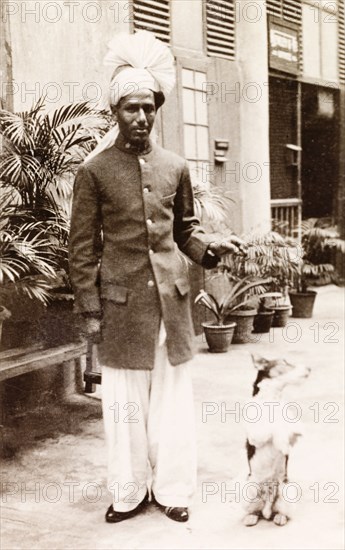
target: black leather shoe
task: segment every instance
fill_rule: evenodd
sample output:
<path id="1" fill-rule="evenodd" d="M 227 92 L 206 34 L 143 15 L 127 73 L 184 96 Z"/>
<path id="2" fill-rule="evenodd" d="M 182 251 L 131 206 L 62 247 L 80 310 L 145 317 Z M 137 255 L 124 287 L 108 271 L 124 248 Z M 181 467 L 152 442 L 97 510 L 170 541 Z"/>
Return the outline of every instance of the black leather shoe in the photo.
<path id="1" fill-rule="evenodd" d="M 162 505 L 156 501 L 153 495 L 153 499 L 156 505 L 164 512 L 167 517 L 175 521 L 180 522 L 184 522 L 188 521 L 189 517 L 189 512 L 187 507 L 171 507 Z"/>
<path id="2" fill-rule="evenodd" d="M 164 507 L 164 512 L 166 516 L 175 521 L 180 522 L 184 522 L 188 521 L 189 517 L 189 515 L 188 508 L 184 507 Z"/>
<path id="3" fill-rule="evenodd" d="M 105 518 L 106 522 L 111 523 L 118 523 L 124 520 L 129 519 L 133 517 L 142 511 L 148 503 L 149 499 L 149 493 L 147 492 L 144 498 L 137 507 L 130 511 L 126 512 L 119 512 L 114 510 L 112 505 L 110 505 L 106 513 Z"/>

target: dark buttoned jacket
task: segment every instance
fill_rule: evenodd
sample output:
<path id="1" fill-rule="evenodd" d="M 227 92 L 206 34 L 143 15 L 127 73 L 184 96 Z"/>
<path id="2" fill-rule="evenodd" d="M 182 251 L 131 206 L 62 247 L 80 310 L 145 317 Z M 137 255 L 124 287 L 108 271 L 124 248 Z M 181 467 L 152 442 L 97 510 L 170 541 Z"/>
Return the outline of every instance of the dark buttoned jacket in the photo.
<path id="1" fill-rule="evenodd" d="M 80 166 L 75 180 L 70 235 L 70 273 L 75 295 L 75 309 L 77 313 L 96 315 L 102 317 L 102 337 L 98 347 L 100 364 L 121 368 L 149 370 L 153 368 L 160 322 L 163 318 L 167 336 L 167 346 L 170 363 L 175 366 L 192 358 L 194 334 L 191 315 L 189 293 L 188 263 L 183 254 L 207 268 L 215 267 L 217 259 L 208 254 L 207 249 L 212 238 L 205 233 L 194 213 L 193 192 L 187 165 L 184 159 L 152 143 L 139 155 L 120 135 L 114 145 Z"/>

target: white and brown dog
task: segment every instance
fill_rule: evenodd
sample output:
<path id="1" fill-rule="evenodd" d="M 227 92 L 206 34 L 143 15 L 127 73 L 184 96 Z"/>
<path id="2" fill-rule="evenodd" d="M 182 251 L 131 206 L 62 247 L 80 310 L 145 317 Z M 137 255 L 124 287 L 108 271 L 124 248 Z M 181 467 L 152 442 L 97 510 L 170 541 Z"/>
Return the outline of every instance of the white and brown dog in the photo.
<path id="1" fill-rule="evenodd" d="M 310 373 L 310 369 L 301 365 L 296 366 L 282 359 L 270 360 L 257 356 L 252 356 L 254 364 L 258 371 L 253 388 L 253 397 L 251 402 L 260 412 L 260 416 L 257 422 L 247 422 L 247 440 L 246 444 L 249 469 L 249 475 L 247 479 L 245 526 L 254 526 L 260 518 L 271 520 L 277 525 L 281 526 L 286 524 L 288 520 L 288 504 L 284 498 L 284 484 L 288 483 L 287 474 L 287 467 L 290 449 L 295 443 L 302 431 L 300 422 L 292 422 L 287 420 L 281 397 L 284 388 L 291 384 L 298 384 L 304 381 Z"/>

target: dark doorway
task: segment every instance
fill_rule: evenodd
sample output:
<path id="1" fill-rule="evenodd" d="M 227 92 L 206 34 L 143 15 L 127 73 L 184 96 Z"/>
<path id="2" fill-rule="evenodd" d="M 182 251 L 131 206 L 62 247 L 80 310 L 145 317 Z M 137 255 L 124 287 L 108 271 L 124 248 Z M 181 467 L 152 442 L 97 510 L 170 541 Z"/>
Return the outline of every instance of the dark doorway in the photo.
<path id="1" fill-rule="evenodd" d="M 339 99 L 337 90 L 306 84 L 302 84 L 302 192 L 303 208 L 302 212 L 303 218 L 316 217 L 332 217 L 335 211 L 337 191 L 338 175 L 339 143 L 339 136 L 338 132 L 339 124 Z"/>
<path id="2" fill-rule="evenodd" d="M 297 136 L 297 94 L 298 90 L 296 81 L 284 78 L 270 77 L 269 82 L 269 119 L 270 159 L 271 199 L 284 199 L 297 197 L 297 176 L 298 178 L 297 166 L 292 166 L 287 159 L 287 144 L 297 145 L 298 141 Z"/>

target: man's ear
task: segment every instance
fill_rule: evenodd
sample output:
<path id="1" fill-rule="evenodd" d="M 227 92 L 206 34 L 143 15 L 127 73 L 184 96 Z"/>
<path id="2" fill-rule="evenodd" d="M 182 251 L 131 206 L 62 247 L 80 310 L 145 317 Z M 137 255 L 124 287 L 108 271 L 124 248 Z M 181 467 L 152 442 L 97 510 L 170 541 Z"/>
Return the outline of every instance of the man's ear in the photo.
<path id="1" fill-rule="evenodd" d="M 163 93 L 164 92 L 158 91 L 160 92 L 153 92 L 154 94 L 155 104 L 156 112 L 157 112 L 159 108 L 163 105 L 165 101 L 165 97 Z"/>

